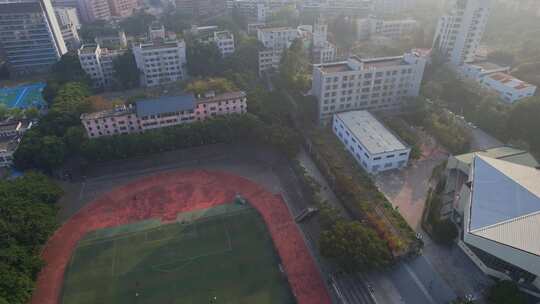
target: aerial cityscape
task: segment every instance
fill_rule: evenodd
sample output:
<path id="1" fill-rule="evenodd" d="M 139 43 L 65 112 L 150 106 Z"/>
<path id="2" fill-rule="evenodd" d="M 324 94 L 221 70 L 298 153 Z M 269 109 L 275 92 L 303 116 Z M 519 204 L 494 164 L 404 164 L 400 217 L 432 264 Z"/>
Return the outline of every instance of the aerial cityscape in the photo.
<path id="1" fill-rule="evenodd" d="M 540 304 L 540 90 L 540 0 L 0 0 L 0 304 L 471 304 Z"/>

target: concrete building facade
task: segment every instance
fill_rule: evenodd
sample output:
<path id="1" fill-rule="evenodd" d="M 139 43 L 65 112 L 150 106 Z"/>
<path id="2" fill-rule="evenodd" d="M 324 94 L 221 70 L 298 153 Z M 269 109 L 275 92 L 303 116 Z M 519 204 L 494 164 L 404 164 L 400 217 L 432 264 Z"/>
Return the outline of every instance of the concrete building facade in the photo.
<path id="1" fill-rule="evenodd" d="M 6 121 L 0 122 L 0 167 L 10 167 L 13 163 L 13 156 L 21 140 L 24 133 L 33 126 L 33 123 L 29 121 L 24 121 L 14 120 L 12 121 Z"/>
<path id="2" fill-rule="evenodd" d="M 140 1 L 138 0 L 109 0 L 109 4 L 111 15 L 122 18 L 128 17 L 132 15 L 136 10 L 140 8 Z"/>
<path id="3" fill-rule="evenodd" d="M 453 0 L 453 4 L 448 14 L 440 17 L 434 37 L 433 47 L 439 50 L 449 60 L 451 64 L 457 67 L 465 63 L 474 61 L 476 52 L 480 44 L 488 20 L 490 9 L 490 0 Z"/>
<path id="4" fill-rule="evenodd" d="M 110 50 L 105 48 L 101 48 L 99 44 L 87 44 L 82 46 L 78 51 L 79 60 L 82 68 L 92 80 L 94 88 L 103 88 L 110 87 L 113 83 L 113 75 L 114 71 L 113 64 L 113 60 L 117 57 L 125 53 L 128 50 Z"/>
<path id="5" fill-rule="evenodd" d="M 201 121 L 222 115 L 243 114 L 247 112 L 247 97 L 244 92 L 238 91 L 220 94 L 208 93 L 203 97 L 196 99 L 194 95 L 190 94 L 137 101 L 134 106 L 123 106 L 110 110 L 91 113 L 86 113 L 81 115 L 81 120 L 89 138 L 95 138 L 99 137 L 142 132 L 148 130 Z"/>
<path id="6" fill-rule="evenodd" d="M 374 11 L 380 14 L 397 14 L 401 13 L 405 11 L 411 10 L 415 7 L 417 0 L 374 0 Z"/>
<path id="7" fill-rule="evenodd" d="M 62 33 L 52 6 L 50 0 L 30 0 L 17 2 L 8 0 L 4 0 L 0 2 L 0 46 L 7 60 L 9 69 L 15 74 L 27 74 L 47 72 L 52 65 L 58 61 L 61 56 L 67 52 L 67 48 L 63 38 Z"/>
<path id="8" fill-rule="evenodd" d="M 59 23 L 62 35 L 68 49 L 69 50 L 77 50 L 80 46 L 80 38 L 78 32 L 81 26 L 78 16 L 77 9 L 72 7 L 55 7 L 54 10 Z"/>
<path id="9" fill-rule="evenodd" d="M 173 82 L 186 79 L 187 75 L 185 70 L 186 58 L 186 46 L 184 40 L 164 40 L 162 41 L 156 41 L 148 43 L 141 43 L 133 46 L 133 51 L 138 69 L 141 71 L 141 85 L 149 87 Z"/>
<path id="10" fill-rule="evenodd" d="M 332 128 L 334 133 L 362 168 L 371 174 L 393 169 L 399 169 L 405 167 L 408 161 L 411 149 L 406 145 L 396 136 L 386 129 L 383 124 L 367 111 L 351 111 L 334 115 Z"/>
<path id="11" fill-rule="evenodd" d="M 329 122 L 334 113 L 356 110 L 371 110 L 375 111 L 388 110 L 400 110 L 406 103 L 408 97 L 418 96 L 427 59 L 414 50 L 401 56 L 366 59 L 351 57 L 346 61 L 315 65 L 313 69 L 312 86 L 311 92 L 318 100 L 319 119 L 322 124 Z"/>
<path id="12" fill-rule="evenodd" d="M 265 71 L 278 68 L 282 53 L 284 49 L 289 48 L 294 40 L 300 37 L 298 29 L 287 27 L 280 27 L 276 28 L 263 28 L 257 30 L 257 39 L 264 45 L 265 49 L 259 52 L 259 74 Z"/>

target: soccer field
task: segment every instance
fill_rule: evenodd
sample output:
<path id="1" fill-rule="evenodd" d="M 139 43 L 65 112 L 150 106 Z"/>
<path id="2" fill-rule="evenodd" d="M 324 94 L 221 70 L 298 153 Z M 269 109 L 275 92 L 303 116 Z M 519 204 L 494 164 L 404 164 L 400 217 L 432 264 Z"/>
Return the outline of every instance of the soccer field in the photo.
<path id="1" fill-rule="evenodd" d="M 35 83 L 33 84 L 25 85 L 12 88 L 0 88 L 0 104 L 4 104 L 9 108 L 19 108 L 24 109 L 32 107 L 35 107 L 40 109 L 45 106 L 45 102 L 42 96 L 42 92 L 45 86 L 45 83 Z"/>
<path id="2" fill-rule="evenodd" d="M 92 232 L 79 242 L 66 271 L 62 297 L 62 304 L 133 303 L 187 304 L 204 303 L 255 303 L 259 304 L 296 303 L 287 281 L 279 266 L 279 258 L 274 249 L 271 238 L 261 217 L 255 209 L 245 205 L 227 204 L 204 210 L 179 214 L 176 223 L 163 224 L 156 220 L 149 220 L 127 225 Z"/>

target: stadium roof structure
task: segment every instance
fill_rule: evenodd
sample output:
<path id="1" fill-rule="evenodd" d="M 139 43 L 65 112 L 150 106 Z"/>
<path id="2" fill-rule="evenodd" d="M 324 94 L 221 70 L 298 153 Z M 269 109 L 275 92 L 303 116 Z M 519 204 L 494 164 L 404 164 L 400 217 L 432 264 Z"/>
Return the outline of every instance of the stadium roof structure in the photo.
<path id="1" fill-rule="evenodd" d="M 540 169 L 517 164 L 477 154 L 473 160 L 472 189 L 469 226 L 468 230 L 471 234 L 539 256 L 540 255 Z"/>

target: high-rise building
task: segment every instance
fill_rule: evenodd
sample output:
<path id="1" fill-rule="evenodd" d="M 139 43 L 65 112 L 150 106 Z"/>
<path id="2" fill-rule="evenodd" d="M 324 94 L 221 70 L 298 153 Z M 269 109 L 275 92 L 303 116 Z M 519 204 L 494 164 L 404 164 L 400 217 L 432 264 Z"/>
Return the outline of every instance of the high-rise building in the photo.
<path id="1" fill-rule="evenodd" d="M 86 22 L 93 22 L 97 20 L 108 20 L 111 18 L 112 14 L 109 4 L 108 0 L 78 0 L 78 4 L 79 12 L 82 18 Z"/>
<path id="2" fill-rule="evenodd" d="M 122 18 L 131 16 L 134 12 L 134 11 L 140 7 L 140 2 L 137 0 L 109 0 L 109 5 L 111 13 L 114 16 Z"/>
<path id="3" fill-rule="evenodd" d="M 0 0 L 0 45 L 6 57 L 8 63 L 8 67 L 16 74 L 26 74 L 47 71 L 67 50 L 59 25 L 52 6 L 50 0 L 26 0 L 22 1 L 6 0 Z"/>
<path id="4" fill-rule="evenodd" d="M 184 66 L 186 62 L 186 46 L 184 40 L 163 40 L 147 43 L 137 44 L 133 46 L 133 51 L 138 69 L 141 71 L 140 81 L 142 86 L 154 86 L 169 83 L 176 81 L 185 79 L 187 75 L 184 70 Z"/>
<path id="5" fill-rule="evenodd" d="M 335 113 L 356 110 L 370 110 L 374 111 L 389 110 L 400 110 L 406 103 L 407 97 L 418 96 L 427 58 L 414 50 L 401 56 L 366 59 L 352 57 L 345 61 L 315 65 L 313 69 L 312 94 L 318 99 L 319 119 L 322 124 L 327 123 Z"/>
<path id="6" fill-rule="evenodd" d="M 470 62 L 474 61 L 476 52 L 479 46 L 488 19 L 490 7 L 490 0 L 454 0 L 448 13 L 440 18 L 438 24 L 433 43 L 433 47 L 441 52 L 454 66 L 458 66 L 466 62 Z"/>

